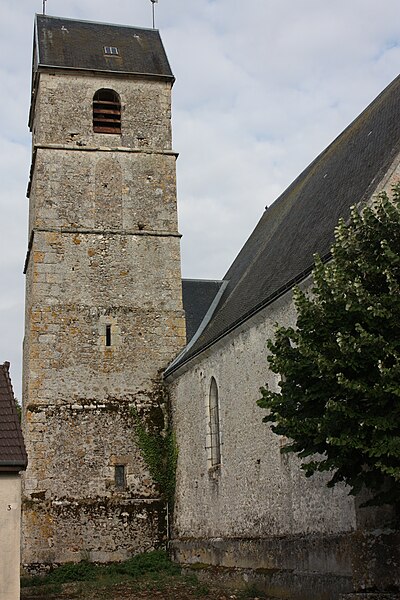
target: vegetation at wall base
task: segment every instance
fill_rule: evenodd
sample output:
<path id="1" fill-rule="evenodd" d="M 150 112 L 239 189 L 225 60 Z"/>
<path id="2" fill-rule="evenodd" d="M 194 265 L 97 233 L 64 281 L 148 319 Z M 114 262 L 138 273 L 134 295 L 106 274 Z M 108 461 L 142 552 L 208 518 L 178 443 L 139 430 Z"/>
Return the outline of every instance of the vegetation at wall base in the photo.
<path id="1" fill-rule="evenodd" d="M 377 196 L 370 207 L 366 207 L 361 213 L 353 206 L 348 224 L 341 220 L 336 228 L 331 260 L 325 263 L 316 255 L 312 289 L 306 293 L 295 287 L 293 294 L 297 315 L 296 327 L 277 327 L 274 340 L 268 340 L 270 369 L 280 375 L 279 392 L 267 386 L 261 389 L 262 397 L 258 402 L 260 407 L 269 411 L 263 420 L 271 424 L 273 432 L 291 439 L 282 452 L 295 452 L 303 459 L 302 466 L 307 476 L 326 471 L 331 473 L 328 487 L 343 481 L 350 486 L 352 494 L 358 494 L 364 485 L 373 495 L 366 504 L 375 505 L 390 503 L 398 508 L 400 500 L 400 183 L 393 188 L 392 199 L 384 192 Z"/>
<path id="2" fill-rule="evenodd" d="M 82 581 L 92 581 L 104 579 L 117 580 L 125 578 L 137 578 L 154 573 L 161 574 L 176 575 L 180 573 L 180 568 L 170 560 L 164 550 L 158 550 L 150 552 L 139 554 L 126 561 L 107 564 L 105 565 L 92 563 L 87 561 L 82 561 L 78 563 L 66 563 L 55 568 L 48 574 L 41 576 L 25 577 L 21 579 L 21 587 L 27 586 L 31 587 L 44 585 L 61 584 Z"/>
<path id="3" fill-rule="evenodd" d="M 241 600 L 253 598 L 261 599 L 266 597 L 251 586 L 239 591 L 225 591 L 199 581 L 195 574 L 182 574 L 179 566 L 171 562 L 164 551 L 159 550 L 138 555 L 124 562 L 98 565 L 84 561 L 79 563 L 69 563 L 55 568 L 45 576 L 23 577 L 21 581 L 21 600 L 126 600 L 134 598 L 146 600 L 157 598 L 165 598 L 169 600 L 187 600 L 201 598 L 208 600 L 220 600 L 230 598 Z"/>
<path id="4" fill-rule="evenodd" d="M 167 502 L 170 512 L 172 512 L 174 502 L 177 458 L 178 454 L 176 441 L 170 418 L 169 402 L 164 389 L 163 403 L 153 407 L 153 412 L 157 411 L 158 415 L 157 418 L 151 420 L 147 417 L 142 417 L 135 408 L 131 409 L 135 420 L 135 432 L 138 445 L 144 459 L 152 477 L 159 487 L 160 493 L 163 499 Z"/>

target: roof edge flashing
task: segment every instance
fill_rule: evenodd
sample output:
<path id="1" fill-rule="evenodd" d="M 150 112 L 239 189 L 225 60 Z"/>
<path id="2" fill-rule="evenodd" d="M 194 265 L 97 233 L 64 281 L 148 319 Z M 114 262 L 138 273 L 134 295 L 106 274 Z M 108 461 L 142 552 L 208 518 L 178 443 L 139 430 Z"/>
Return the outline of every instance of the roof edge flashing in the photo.
<path id="1" fill-rule="evenodd" d="M 213 279 L 193 278 L 182 278 L 182 281 L 191 282 L 202 282 L 211 283 L 222 284 L 224 280 L 218 279 Z"/>
<path id="2" fill-rule="evenodd" d="M 193 346 L 205 329 L 210 321 L 218 306 L 222 296 L 228 284 L 228 280 L 222 280 L 224 281 L 217 280 L 221 285 L 212 302 L 204 317 L 199 326 L 196 332 L 189 342 L 167 368 L 164 373 L 164 378 L 168 377 L 168 375 L 174 371 L 176 367 Z M 197 281 L 202 281 L 200 280 L 194 280 Z"/>

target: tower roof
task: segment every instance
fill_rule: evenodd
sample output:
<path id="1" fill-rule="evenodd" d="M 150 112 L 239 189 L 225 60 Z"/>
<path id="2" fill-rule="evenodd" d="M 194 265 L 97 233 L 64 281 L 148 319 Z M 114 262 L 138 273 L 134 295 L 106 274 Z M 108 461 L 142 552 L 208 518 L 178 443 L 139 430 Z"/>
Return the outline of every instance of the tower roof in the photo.
<path id="1" fill-rule="evenodd" d="M 173 79 L 173 75 L 158 31 L 154 29 L 139 28 L 120 25 L 77 20 L 43 15 L 36 15 L 34 41 L 34 71 L 41 67 L 96 71 L 129 74 L 136 74 Z"/>
<path id="2" fill-rule="evenodd" d="M 12 386 L 9 374 L 9 363 L 0 364 L 0 472 L 20 471 L 26 469 L 27 463 L 27 457 L 19 419 L 17 411 Z"/>
<path id="3" fill-rule="evenodd" d="M 200 334 L 194 344 L 186 348 L 166 371 L 167 375 L 223 337 L 310 274 L 314 263 L 314 253 L 327 258 L 334 239 L 334 229 L 338 222 L 339 217 L 348 218 L 351 206 L 368 200 L 375 191 L 400 151 L 400 75 L 360 114 L 328 148 L 317 157 L 264 213 L 256 227 L 223 279 L 229 282 L 207 326 Z"/>

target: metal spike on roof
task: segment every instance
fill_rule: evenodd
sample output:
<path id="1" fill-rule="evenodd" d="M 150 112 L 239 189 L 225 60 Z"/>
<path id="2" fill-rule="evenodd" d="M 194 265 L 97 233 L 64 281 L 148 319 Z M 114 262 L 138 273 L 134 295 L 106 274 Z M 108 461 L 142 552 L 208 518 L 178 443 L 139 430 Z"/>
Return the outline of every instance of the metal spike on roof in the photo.
<path id="1" fill-rule="evenodd" d="M 155 27 L 155 3 L 158 3 L 158 0 L 151 0 L 152 4 L 152 22 L 153 30 Z"/>

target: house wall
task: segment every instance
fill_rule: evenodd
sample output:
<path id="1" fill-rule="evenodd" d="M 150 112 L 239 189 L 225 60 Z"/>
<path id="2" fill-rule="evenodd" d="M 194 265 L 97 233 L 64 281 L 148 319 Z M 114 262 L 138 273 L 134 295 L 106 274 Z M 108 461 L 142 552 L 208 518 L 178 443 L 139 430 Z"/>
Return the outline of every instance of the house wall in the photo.
<path id="1" fill-rule="evenodd" d="M 19 474 L 15 473 L 6 474 L 1 472 L 0 477 L 0 545 L 1 549 L 0 556 L 0 598 L 3 600 L 19 600 L 20 596 L 20 529 L 21 507 L 21 482 Z"/>

